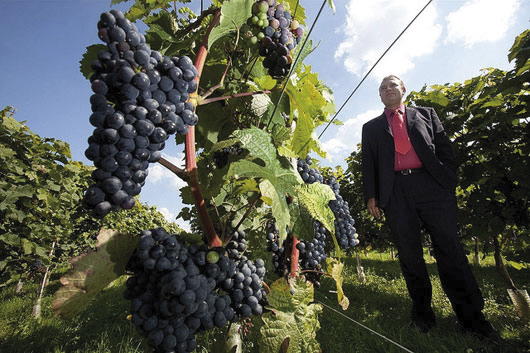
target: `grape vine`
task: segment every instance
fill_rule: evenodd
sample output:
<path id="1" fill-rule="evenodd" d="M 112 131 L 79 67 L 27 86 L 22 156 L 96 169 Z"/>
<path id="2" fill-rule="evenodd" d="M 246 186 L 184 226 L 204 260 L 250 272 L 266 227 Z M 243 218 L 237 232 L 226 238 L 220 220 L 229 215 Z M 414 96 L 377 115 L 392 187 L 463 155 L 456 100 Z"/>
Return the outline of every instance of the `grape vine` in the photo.
<path id="1" fill-rule="evenodd" d="M 196 334 L 256 315 L 267 324 L 278 320 L 271 313 L 307 307 L 311 314 L 293 322 L 290 331 L 281 333 L 263 332 L 264 341 L 302 334 L 311 347 L 318 347 L 315 335 L 319 307 L 309 301 L 298 304 L 297 291 L 313 291 L 313 284 L 291 279 L 302 271 L 325 272 L 323 262 L 327 260 L 326 237 L 333 237 L 337 226 L 330 202 L 336 195 L 315 172 L 316 185 L 306 184 L 292 162 L 297 155 L 304 159 L 312 151 L 324 157 L 313 130 L 325 122 L 334 107 L 330 91 L 302 61 L 311 50 L 310 40 L 305 50 L 295 48 L 304 34 L 305 16 L 303 7 L 293 0 L 236 0 L 216 2 L 196 17 L 187 7 L 178 9 L 175 2 L 163 0 L 151 3 L 137 2 L 126 15 L 116 10 L 103 13 L 98 24 L 98 36 L 107 46 L 90 47 L 84 59 L 91 58 L 90 65 L 81 65 L 93 85 L 91 121 L 94 128 L 86 154 L 95 163 L 94 183 L 85 193 L 84 204 L 99 218 L 119 207 L 129 208 L 145 183 L 149 163 L 159 162 L 188 183 L 182 191 L 183 202 L 195 206 L 193 212 L 180 212 L 193 218 L 202 241 L 192 241 L 180 234 L 169 234 L 162 228 L 146 230 L 129 242 L 138 242 L 126 256 L 129 278 L 124 296 L 131 301 L 131 320 L 156 352 L 190 352 L 196 348 Z M 184 142 L 186 169 L 181 171 L 159 155 L 174 133 L 178 144 Z M 277 278 L 270 286 L 264 284 L 267 262 L 254 256 L 258 248 L 263 255 L 269 243 Z M 292 297 L 289 305 L 278 304 L 278 296 L 287 286 Z M 130 20 L 144 20 L 149 28 L 144 37 Z M 301 58 L 293 65 L 293 53 L 298 50 Z M 279 351 L 276 342 L 271 344 L 271 351 Z M 283 81 L 290 71 L 297 73 Z M 99 251 L 86 256 L 97 258 Z"/>

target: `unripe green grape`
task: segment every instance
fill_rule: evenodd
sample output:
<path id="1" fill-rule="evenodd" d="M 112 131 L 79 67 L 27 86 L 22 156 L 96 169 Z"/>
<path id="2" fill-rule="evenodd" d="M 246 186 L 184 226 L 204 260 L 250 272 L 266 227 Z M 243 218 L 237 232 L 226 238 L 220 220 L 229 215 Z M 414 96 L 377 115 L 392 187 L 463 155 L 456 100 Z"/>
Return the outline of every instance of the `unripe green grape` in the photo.
<path id="1" fill-rule="evenodd" d="M 249 38 L 249 44 L 254 45 L 256 45 L 258 42 L 258 38 L 255 36 L 253 36 Z"/>
<path id="2" fill-rule="evenodd" d="M 219 253 L 216 251 L 212 251 L 214 250 L 207 252 L 206 258 L 207 262 L 213 264 L 218 262 L 219 258 Z"/>
<path id="3" fill-rule="evenodd" d="M 260 21 L 258 20 L 260 20 L 258 16 L 252 16 L 251 19 L 251 23 L 255 25 Z"/>
<path id="4" fill-rule="evenodd" d="M 268 5 L 267 1 L 260 1 L 258 4 L 259 11 L 262 13 L 266 13 L 267 12 L 269 8 L 269 3 Z"/>

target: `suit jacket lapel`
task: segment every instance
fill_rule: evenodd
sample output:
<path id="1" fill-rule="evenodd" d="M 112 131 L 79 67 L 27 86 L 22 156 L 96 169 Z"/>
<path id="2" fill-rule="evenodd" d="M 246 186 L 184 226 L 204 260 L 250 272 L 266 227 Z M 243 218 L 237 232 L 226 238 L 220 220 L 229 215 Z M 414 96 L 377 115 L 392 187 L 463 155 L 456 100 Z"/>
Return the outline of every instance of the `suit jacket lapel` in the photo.
<path id="1" fill-rule="evenodd" d="M 408 107 L 405 107 L 406 115 L 407 131 L 410 132 L 412 128 L 416 121 L 417 115 L 417 113 L 415 109 L 412 109 Z"/>
<path id="2" fill-rule="evenodd" d="M 391 136 L 392 136 L 392 134 L 391 129 L 385 114 L 384 113 L 378 117 L 378 123 L 379 127 L 385 131 Z"/>

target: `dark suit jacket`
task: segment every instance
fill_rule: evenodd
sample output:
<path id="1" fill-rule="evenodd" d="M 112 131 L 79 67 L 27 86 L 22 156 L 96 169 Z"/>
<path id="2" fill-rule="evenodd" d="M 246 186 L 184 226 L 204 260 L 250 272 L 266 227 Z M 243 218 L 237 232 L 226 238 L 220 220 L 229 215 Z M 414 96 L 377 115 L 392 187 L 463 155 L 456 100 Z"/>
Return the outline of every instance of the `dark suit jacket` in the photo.
<path id="1" fill-rule="evenodd" d="M 405 107 L 408 132 L 411 143 L 425 170 L 443 187 L 454 192 L 456 185 L 456 165 L 449 140 L 434 109 L 425 107 Z M 369 121 L 363 125 L 362 134 L 362 166 L 363 186 L 365 201 L 373 197 L 377 199 L 379 207 L 384 208 L 391 195 L 395 175 L 394 168 L 395 150 L 393 137 L 385 113 Z"/>

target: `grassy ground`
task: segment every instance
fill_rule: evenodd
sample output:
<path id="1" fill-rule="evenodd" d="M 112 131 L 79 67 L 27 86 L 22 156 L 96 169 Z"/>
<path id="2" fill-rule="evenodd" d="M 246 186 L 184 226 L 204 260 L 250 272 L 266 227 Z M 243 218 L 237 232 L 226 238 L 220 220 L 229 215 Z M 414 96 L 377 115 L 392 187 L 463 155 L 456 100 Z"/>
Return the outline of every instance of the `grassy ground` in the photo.
<path id="1" fill-rule="evenodd" d="M 388 255 L 373 255 L 361 258 L 366 274 L 366 282 L 361 284 L 356 275 L 356 259 L 346 259 L 346 279 L 344 289 L 350 301 L 350 308 L 344 314 L 413 352 L 530 352 L 530 329 L 528 324 L 520 321 L 506 291 L 506 287 L 500 278 L 491 259 L 479 267 L 472 267 L 474 273 L 485 297 L 485 314 L 502 336 L 503 340 L 499 346 L 480 341 L 462 332 L 456 322 L 456 317 L 440 285 L 434 261 L 427 261 L 433 287 L 433 304 L 438 324 L 426 335 L 409 326 L 410 304 L 405 283 L 402 278 L 398 262 L 390 259 Z M 405 352 L 407 351 L 369 331 L 348 319 L 342 318 L 335 312 L 325 306 L 321 321 L 322 329 L 318 336 L 323 352 Z M 336 309 L 332 295 L 326 293 L 333 288 L 327 280 L 316 294 L 315 299 Z M 511 274 L 516 284 L 529 291 L 530 273 L 512 270 Z"/>
<path id="2" fill-rule="evenodd" d="M 343 312 L 336 303 L 333 282 L 324 279 L 321 287 L 315 291 L 315 300 L 326 305 L 320 320 L 321 328 L 317 336 L 323 352 L 329 353 L 372 352 L 496 352 L 509 353 L 530 352 L 530 325 L 519 320 L 508 296 L 505 286 L 496 272 L 491 260 L 473 269 L 486 299 L 485 313 L 504 338 L 500 345 L 496 346 L 478 340 L 460 331 L 455 323 L 456 319 L 439 283 L 434 262 L 428 261 L 434 292 L 433 304 L 437 319 L 437 326 L 425 335 L 409 326 L 410 303 L 397 261 L 390 259 L 388 255 L 373 254 L 361 257 L 366 274 L 366 280 L 363 284 L 357 279 L 356 258 L 346 258 L 344 290 L 350 301 L 349 309 Z M 53 294 L 58 287 L 58 276 L 54 276 L 46 291 L 42 306 L 42 317 L 38 321 L 31 317 L 32 306 L 38 288 L 37 284 L 27 283 L 23 288 L 23 293 L 15 295 L 13 287 L 0 291 L 0 353 L 34 352 L 120 352 L 135 353 L 146 352 L 148 348 L 127 319 L 129 303 L 122 298 L 124 279 L 120 279 L 102 293 L 77 317 L 69 322 L 54 317 L 51 308 Z M 530 272 L 510 270 L 515 282 L 521 289 L 530 290 Z M 257 353 L 256 335 L 260 320 L 254 320 L 256 325 L 245 343 L 245 353 Z M 211 335 L 199 340 L 211 342 L 216 338 Z M 196 350 L 201 353 L 209 352 L 208 347 Z"/>

